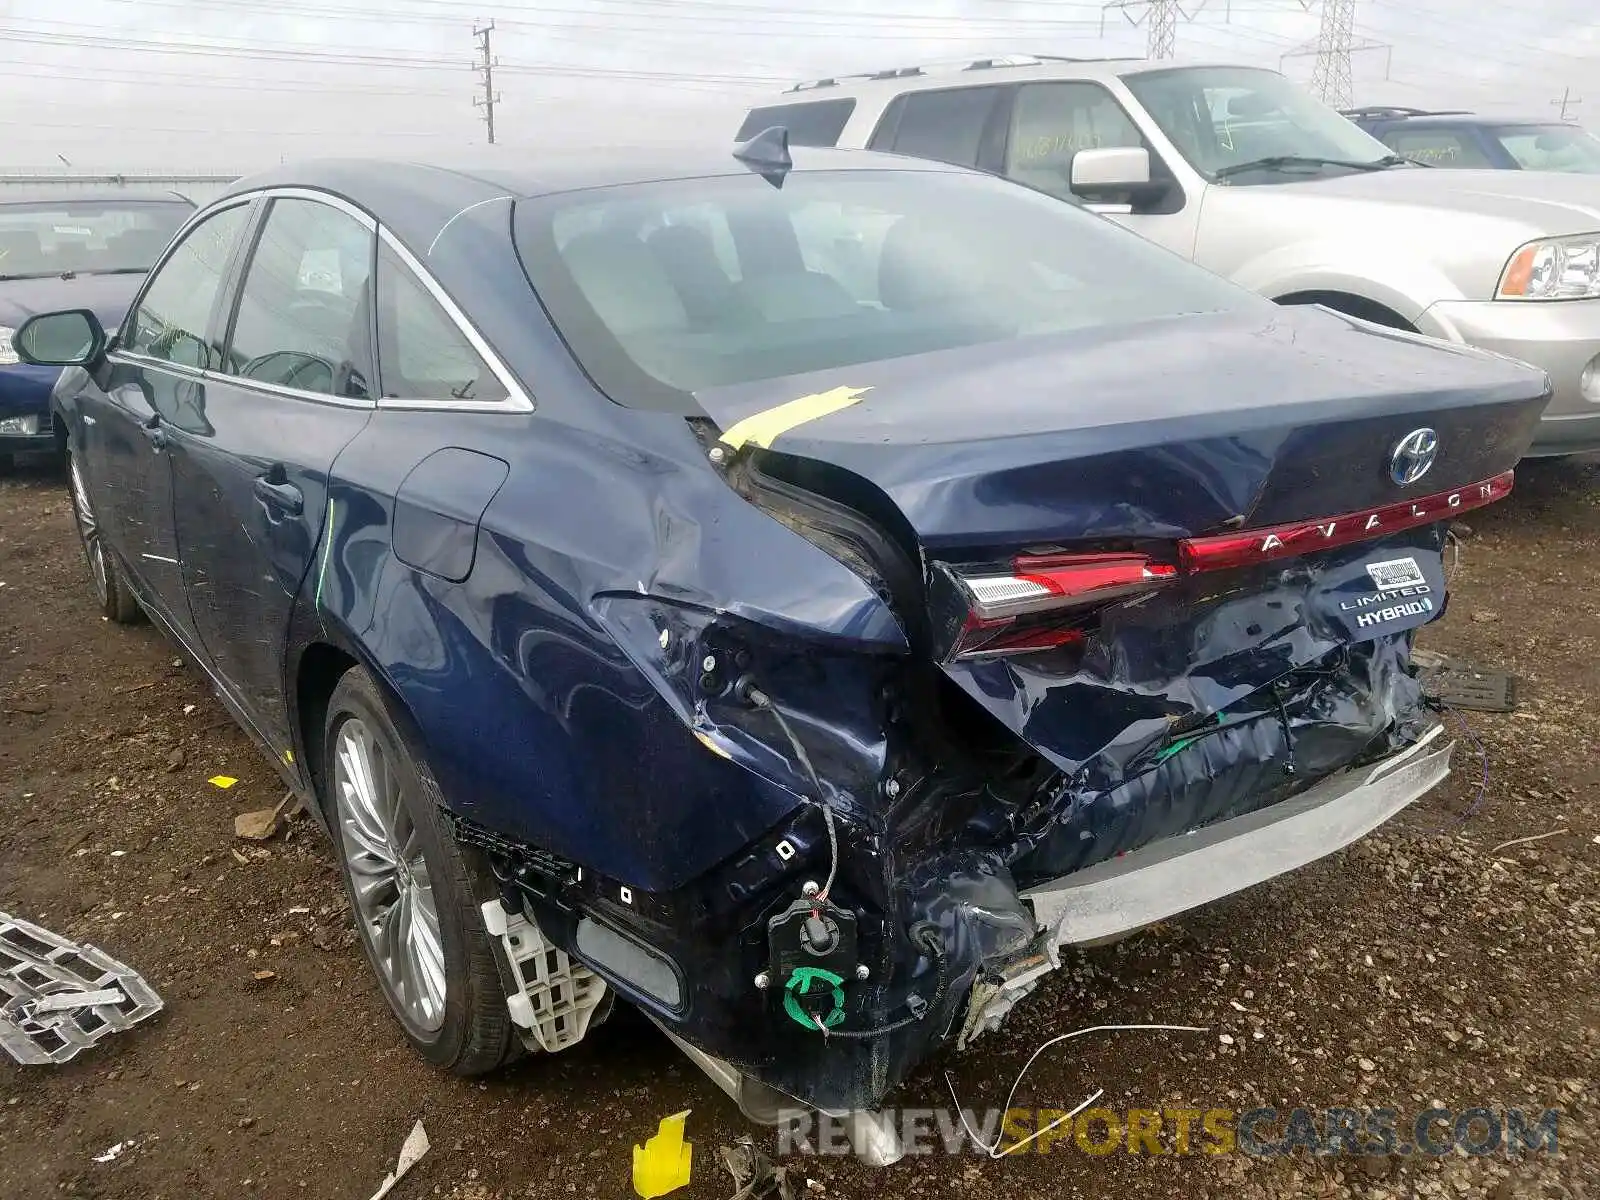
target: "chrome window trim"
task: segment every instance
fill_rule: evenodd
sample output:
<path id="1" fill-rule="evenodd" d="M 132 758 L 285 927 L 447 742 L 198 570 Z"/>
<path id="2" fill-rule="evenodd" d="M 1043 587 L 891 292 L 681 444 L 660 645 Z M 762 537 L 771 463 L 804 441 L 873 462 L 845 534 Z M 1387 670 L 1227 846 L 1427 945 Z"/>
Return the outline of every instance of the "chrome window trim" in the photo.
<path id="1" fill-rule="evenodd" d="M 298 199 L 325 204 L 353 218 L 369 232 L 376 232 L 378 225 L 377 219 L 369 213 L 334 193 L 313 188 L 298 186 L 271 186 L 237 194 L 229 199 L 245 198 L 254 199 L 258 197 L 269 199 L 283 198 Z"/>
<path id="2" fill-rule="evenodd" d="M 310 187 L 282 185 L 258 188 L 228 195 L 199 211 L 178 231 L 168 252 L 150 272 L 152 280 L 181 240 L 200 222 L 233 207 L 250 204 L 260 199 L 292 198 L 325 204 L 350 216 L 391 249 L 445 313 L 507 391 L 505 400 L 405 399 L 383 397 L 359 399 L 301 390 L 246 379 L 219 371 L 196 369 L 115 347 L 107 358 L 142 367 L 164 371 L 182 378 L 255 390 L 277 396 L 351 408 L 496 413 L 532 413 L 536 405 L 513 373 L 452 298 L 410 250 L 371 214 L 333 193 Z"/>
<path id="3" fill-rule="evenodd" d="M 107 360 L 111 362 L 160 371 L 191 381 L 200 382 L 206 378 L 206 372 L 202 369 L 154 357 L 117 347 L 106 353 Z"/>
<path id="4" fill-rule="evenodd" d="M 384 225 L 378 224 L 377 231 L 380 241 L 389 247 L 438 304 L 507 391 L 507 398 L 502 400 L 402 399 L 380 396 L 376 406 L 381 410 L 528 413 L 535 411 L 535 404 L 498 353 L 494 350 L 445 290 L 415 256 Z M 380 361 L 378 367 L 380 379 L 384 368 Z"/>
<path id="5" fill-rule="evenodd" d="M 251 380 L 211 370 L 202 370 L 117 349 L 106 355 L 109 361 L 165 373 L 193 382 L 226 386 L 299 400 L 350 408 L 371 410 L 376 406 L 372 400 L 307 391 L 261 381 Z"/>
<path id="6" fill-rule="evenodd" d="M 350 408 L 371 410 L 376 406 L 371 398 L 344 397 L 328 393 L 314 392 L 212 371 L 202 372 L 205 381 L 249 391 L 255 391 L 286 398 Z"/>

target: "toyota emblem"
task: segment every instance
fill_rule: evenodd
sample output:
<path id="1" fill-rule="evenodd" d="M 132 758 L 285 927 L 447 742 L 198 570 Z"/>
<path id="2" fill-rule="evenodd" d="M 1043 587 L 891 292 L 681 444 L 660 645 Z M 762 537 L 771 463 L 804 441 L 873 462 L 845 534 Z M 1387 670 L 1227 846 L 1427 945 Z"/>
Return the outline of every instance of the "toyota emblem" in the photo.
<path id="1" fill-rule="evenodd" d="M 1394 483 L 1403 488 L 1419 481 L 1433 466 L 1439 451 L 1439 437 L 1434 429 L 1424 427 L 1412 431 L 1401 438 L 1392 450 L 1389 462 L 1389 473 Z"/>

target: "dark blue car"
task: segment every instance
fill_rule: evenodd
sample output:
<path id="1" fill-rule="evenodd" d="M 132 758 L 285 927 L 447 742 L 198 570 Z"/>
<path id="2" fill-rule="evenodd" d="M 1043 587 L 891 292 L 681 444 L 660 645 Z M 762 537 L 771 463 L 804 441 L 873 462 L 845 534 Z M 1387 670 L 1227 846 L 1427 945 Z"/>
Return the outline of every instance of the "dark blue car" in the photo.
<path id="1" fill-rule="evenodd" d="M 60 373 L 58 369 L 20 363 L 11 343 L 16 328 L 31 315 L 68 308 L 89 309 L 107 328 L 118 325 L 143 275 L 195 207 L 181 196 L 134 199 L 125 196 L 61 193 L 46 195 L 0 190 L 0 468 L 13 453 L 56 450 L 61 442 L 50 418 L 50 393 Z"/>
<path id="2" fill-rule="evenodd" d="M 1069 945 L 1116 936 L 1278 874 L 1349 843 L 1429 790 L 1448 772 L 1450 748 L 1409 664 L 1414 631 L 1444 611 L 1443 539 L 1450 518 L 1505 496 L 1548 396 L 1545 376 L 1515 362 L 1311 308 L 1278 307 L 1084 211 L 986 175 L 930 162 L 832 150 L 795 152 L 772 130 L 730 154 L 495 160 L 467 169 L 369 162 L 314 163 L 243 181 L 179 233 L 114 335 L 85 312 L 35 318 L 16 338 L 24 359 L 79 367 L 58 391 L 78 523 L 106 616 L 149 615 L 204 666 L 221 697 L 334 836 L 367 953 L 408 1039 L 432 1062 L 462 1074 L 489 1071 L 523 1049 L 563 1050 L 587 1035 L 618 995 L 639 1007 L 760 1119 L 794 1101 L 861 1115 L 936 1047 L 993 1029 Z M 895 1146 L 867 1116 L 852 1126 L 864 1152 L 885 1160 Z"/>

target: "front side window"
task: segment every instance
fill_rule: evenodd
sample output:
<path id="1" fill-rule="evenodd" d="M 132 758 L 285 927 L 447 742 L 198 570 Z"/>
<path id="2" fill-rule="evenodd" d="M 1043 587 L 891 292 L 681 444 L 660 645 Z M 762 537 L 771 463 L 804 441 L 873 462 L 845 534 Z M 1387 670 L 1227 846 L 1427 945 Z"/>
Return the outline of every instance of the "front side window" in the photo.
<path id="1" fill-rule="evenodd" d="M 312 393 L 358 399 L 369 398 L 372 369 L 369 290 L 375 235 L 362 221 L 328 204 L 297 198 L 273 199 L 243 281 L 226 359 L 226 372 L 243 379 Z"/>
<path id="2" fill-rule="evenodd" d="M 1392 153 L 1390 149 L 1282 75 L 1269 70 L 1243 67 L 1205 67 L 1151 70 L 1122 76 L 1123 82 L 1192 167 L 1206 177 L 1241 184 L 1272 183 L 1383 165 Z"/>
<path id="3" fill-rule="evenodd" d="M 182 201 L 127 201 L 111 202 L 0 203 L 0 280 L 95 274 L 138 274 L 149 270 L 173 236 L 195 209 Z"/>
<path id="4" fill-rule="evenodd" d="M 1539 127 L 1519 126 L 1499 128 L 1493 131 L 1493 135 L 1522 169 L 1574 173 L 1600 174 L 1600 140 L 1581 127 L 1559 124 Z"/>
<path id="5" fill-rule="evenodd" d="M 498 401 L 506 399 L 509 393 L 463 333 L 421 281 L 388 245 L 380 242 L 377 279 L 379 360 L 385 398 L 415 401 Z"/>
<path id="6" fill-rule="evenodd" d="M 1493 165 L 1468 132 L 1443 129 L 1421 129 L 1403 127 L 1386 131 L 1381 139 L 1398 154 L 1411 160 L 1437 167 L 1462 168 L 1485 168 Z"/>
<path id="7" fill-rule="evenodd" d="M 197 369 L 208 369 L 216 365 L 206 331 L 231 257 L 247 223 L 249 205 L 239 204 L 217 212 L 191 228 L 153 277 L 130 320 L 122 348 L 132 353 Z"/>
<path id="8" fill-rule="evenodd" d="M 1073 198 L 1070 186 L 1072 159 L 1079 150 L 1114 147 L 1146 147 L 1146 142 L 1128 115 L 1105 88 L 1090 82 L 1028 84 L 1020 88 L 1014 105 L 1005 172 L 1008 177 L 1055 196 Z"/>
<path id="9" fill-rule="evenodd" d="M 965 346 L 1005 342 L 1092 326 L 1113 326 L 1188 313 L 1272 307 L 1268 301 L 1200 269 L 1112 223 L 1042 194 L 976 172 L 910 171 L 794 171 L 778 190 L 754 174 L 609 188 L 518 202 L 513 231 L 529 277 L 565 340 L 600 389 L 622 404 L 692 412 L 698 390 Z"/>
<path id="10" fill-rule="evenodd" d="M 909 156 L 967 166 L 977 165 L 983 135 L 1002 90 L 996 87 L 973 87 L 952 90 L 912 92 L 902 95 L 895 103 L 896 111 L 887 114 L 881 132 L 874 136 L 872 148 Z"/>

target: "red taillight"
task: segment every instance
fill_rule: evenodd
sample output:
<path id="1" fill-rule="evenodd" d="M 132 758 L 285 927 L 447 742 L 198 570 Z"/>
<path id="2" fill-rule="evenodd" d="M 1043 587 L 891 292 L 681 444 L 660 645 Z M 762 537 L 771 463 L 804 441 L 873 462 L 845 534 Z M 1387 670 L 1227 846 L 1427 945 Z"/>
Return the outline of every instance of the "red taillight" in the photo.
<path id="1" fill-rule="evenodd" d="M 973 614 L 984 621 L 1112 598 L 1177 577 L 1177 567 L 1140 554 L 1115 553 L 1071 555 L 1021 556 L 1013 560 L 1009 574 L 965 576 L 963 581 L 973 596 Z"/>
<path id="2" fill-rule="evenodd" d="M 1179 560 L 1186 574 L 1239 567 L 1345 545 L 1436 522 L 1496 502 L 1511 493 L 1515 472 L 1509 471 L 1469 487 L 1368 510 L 1228 534 L 1181 540 L 1178 544 Z"/>
<path id="3" fill-rule="evenodd" d="M 960 576 L 970 598 L 970 613 L 950 654 L 1001 654 L 1062 647 L 1083 641 L 1082 617 L 1099 604 L 1150 590 L 1185 575 L 1236 568 L 1337 547 L 1436 522 L 1496 502 L 1511 493 L 1515 473 L 1509 470 L 1488 480 L 1453 491 L 1342 515 L 1178 541 L 1174 563 L 1133 552 L 1019 556 L 1008 572 Z M 1046 619 L 1018 624 L 1018 618 L 1047 613 Z"/>

